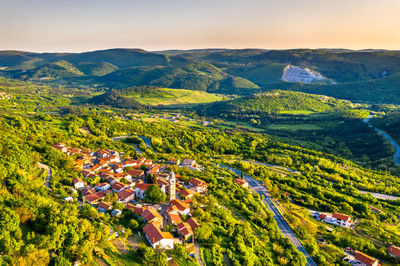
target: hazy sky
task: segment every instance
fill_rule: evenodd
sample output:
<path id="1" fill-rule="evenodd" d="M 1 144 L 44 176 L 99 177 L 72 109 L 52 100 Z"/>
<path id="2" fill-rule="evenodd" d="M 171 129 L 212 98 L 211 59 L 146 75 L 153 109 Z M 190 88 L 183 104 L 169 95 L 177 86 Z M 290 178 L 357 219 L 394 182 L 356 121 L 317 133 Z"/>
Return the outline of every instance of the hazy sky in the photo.
<path id="1" fill-rule="evenodd" d="M 118 47 L 141 48 L 148 50 L 173 49 L 208 48 L 343 48 L 359 49 L 370 48 L 400 49 L 400 0 L 0 0 L 0 50 L 9 49 L 37 51 L 83 51 Z"/>

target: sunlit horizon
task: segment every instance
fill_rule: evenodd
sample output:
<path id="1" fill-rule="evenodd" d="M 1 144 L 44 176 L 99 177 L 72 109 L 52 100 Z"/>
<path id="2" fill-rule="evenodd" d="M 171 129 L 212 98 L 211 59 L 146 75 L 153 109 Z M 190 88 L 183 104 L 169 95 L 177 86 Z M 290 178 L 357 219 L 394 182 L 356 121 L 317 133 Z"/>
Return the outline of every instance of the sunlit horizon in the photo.
<path id="1" fill-rule="evenodd" d="M 116 1 L 98 0 L 61 0 L 57 1 L 43 0 L 32 1 L 28 0 L 11 1 L 7 0 L 0 0 L 0 50 L 19 50 L 37 52 L 79 52 L 118 48 L 136 48 L 152 51 L 176 49 L 248 49 L 350 49 L 354 50 L 373 49 L 400 50 L 400 30 L 398 16 L 400 12 L 400 1 L 396 0 L 346 0 L 305 0 L 301 2 L 293 0 L 274 1 L 270 0 L 213 0 L 196 1 L 180 0 L 162 1 L 120 0 Z"/>

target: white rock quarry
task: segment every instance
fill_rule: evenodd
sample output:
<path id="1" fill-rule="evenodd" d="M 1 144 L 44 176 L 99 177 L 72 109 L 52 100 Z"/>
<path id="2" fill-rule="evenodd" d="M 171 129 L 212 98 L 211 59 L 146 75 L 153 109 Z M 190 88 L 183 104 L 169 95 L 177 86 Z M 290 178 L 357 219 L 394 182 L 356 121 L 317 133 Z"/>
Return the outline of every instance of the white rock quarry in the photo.
<path id="1" fill-rule="evenodd" d="M 291 82 L 298 82 L 311 83 L 316 80 L 317 81 L 323 81 L 328 79 L 326 78 L 319 73 L 315 71 L 305 68 L 298 67 L 298 66 L 289 65 L 284 69 L 283 74 L 281 79 L 284 81 Z"/>

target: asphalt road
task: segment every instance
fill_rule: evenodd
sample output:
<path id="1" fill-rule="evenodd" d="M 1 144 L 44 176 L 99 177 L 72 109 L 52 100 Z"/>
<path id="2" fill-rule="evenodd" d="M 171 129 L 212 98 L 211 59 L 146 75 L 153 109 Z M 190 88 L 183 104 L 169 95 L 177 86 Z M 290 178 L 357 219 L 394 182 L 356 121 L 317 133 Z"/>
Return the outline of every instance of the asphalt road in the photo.
<path id="1" fill-rule="evenodd" d="M 372 116 L 373 115 L 369 115 L 364 121 L 366 123 L 371 127 L 375 129 L 375 131 L 376 131 L 384 136 L 395 148 L 395 153 L 393 157 L 394 162 L 398 165 L 400 166 L 400 159 L 399 161 L 400 153 L 400 147 L 387 133 L 383 131 L 378 128 L 374 127 L 370 124 L 369 125 L 369 121 Z"/>
<path id="2" fill-rule="evenodd" d="M 118 136 L 110 139 L 113 141 L 117 141 L 131 137 L 133 135 L 124 135 L 122 136 Z M 138 154 L 140 154 L 144 152 L 138 148 L 137 145 L 132 145 L 135 149 Z"/>
<path id="3" fill-rule="evenodd" d="M 44 184 L 44 185 L 50 189 L 51 189 L 50 184 L 50 182 L 52 174 L 51 168 L 47 165 L 40 163 L 38 163 L 38 168 L 43 168 L 45 169 L 47 173 L 46 178 Z"/>
<path id="4" fill-rule="evenodd" d="M 285 237 L 289 238 L 293 245 L 302 253 L 303 253 L 307 260 L 307 265 L 313 266 L 318 264 L 316 264 L 299 241 L 296 236 L 290 228 L 288 224 L 282 215 L 273 203 L 270 195 L 263 185 L 262 182 L 255 179 L 244 173 L 244 178 L 249 184 L 249 186 L 259 193 L 262 196 L 264 196 L 264 203 L 273 213 L 273 217 L 276 221 L 279 229 Z M 233 171 L 236 175 L 241 176 L 241 171 L 235 168 L 225 165 L 219 164 L 219 166 L 227 169 Z"/>

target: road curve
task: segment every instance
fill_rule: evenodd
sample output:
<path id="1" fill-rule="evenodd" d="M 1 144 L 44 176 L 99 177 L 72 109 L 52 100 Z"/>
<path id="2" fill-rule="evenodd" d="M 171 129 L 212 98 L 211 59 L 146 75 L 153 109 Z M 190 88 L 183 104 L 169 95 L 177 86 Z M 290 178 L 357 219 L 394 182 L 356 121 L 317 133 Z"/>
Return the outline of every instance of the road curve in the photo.
<path id="1" fill-rule="evenodd" d="M 51 168 L 47 165 L 40 163 L 38 163 L 38 168 L 42 168 L 46 170 L 47 174 L 46 173 L 46 178 L 44 184 L 47 187 L 51 190 L 50 182 L 52 174 Z"/>
<path id="2" fill-rule="evenodd" d="M 200 266 L 204 266 L 204 264 L 201 258 L 201 253 L 199 245 L 196 240 L 195 242 L 194 240 L 194 244 L 196 255 L 197 260 Z"/>
<path id="3" fill-rule="evenodd" d="M 112 141 L 117 141 L 131 137 L 133 135 L 122 135 L 124 136 L 119 136 L 111 138 Z M 137 147 L 137 145 L 132 145 L 135 149 L 138 154 L 142 154 L 143 152 L 142 150 Z"/>
<path id="4" fill-rule="evenodd" d="M 386 138 L 395 148 L 395 153 L 393 157 L 394 163 L 400 166 L 400 159 L 399 161 L 400 153 L 400 147 L 387 133 L 380 129 L 372 126 L 373 125 L 369 124 L 369 121 L 372 116 L 373 115 L 369 115 L 364 121 L 366 123 L 376 131 Z"/>
<path id="5" fill-rule="evenodd" d="M 249 186 L 259 193 L 262 196 L 264 196 L 264 203 L 273 213 L 273 218 L 276 220 L 278 227 L 284 236 L 290 239 L 291 243 L 306 257 L 307 263 L 306 265 L 312 266 L 317 265 L 310 256 L 305 249 L 291 229 L 286 221 L 273 202 L 269 193 L 265 188 L 262 182 L 255 179 L 251 177 L 248 174 L 244 173 L 244 178 L 249 184 Z M 233 171 L 237 176 L 241 176 L 241 170 L 225 165 L 221 164 L 217 164 L 217 166 Z"/>

